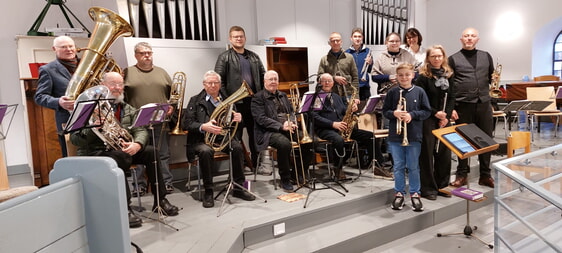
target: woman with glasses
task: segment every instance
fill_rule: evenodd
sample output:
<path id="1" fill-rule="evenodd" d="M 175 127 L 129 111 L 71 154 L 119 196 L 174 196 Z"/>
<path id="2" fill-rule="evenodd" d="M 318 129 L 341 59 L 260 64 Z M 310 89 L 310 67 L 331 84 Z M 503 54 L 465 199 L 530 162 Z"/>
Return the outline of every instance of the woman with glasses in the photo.
<path id="1" fill-rule="evenodd" d="M 450 194 L 439 192 L 439 189 L 447 187 L 450 181 L 451 163 L 451 151 L 443 144 L 437 144 L 437 138 L 432 134 L 432 130 L 450 125 L 449 121 L 455 104 L 455 86 L 453 82 L 453 69 L 449 66 L 447 56 L 444 49 L 441 45 L 436 45 L 429 48 L 426 52 L 426 56 L 424 64 L 420 70 L 420 75 L 416 81 L 416 85 L 424 89 L 428 97 L 431 108 L 431 116 L 423 122 L 423 135 L 421 152 L 420 157 L 420 166 L 421 196 L 430 200 L 435 200 L 437 195 L 446 197 L 450 197 Z"/>
<path id="2" fill-rule="evenodd" d="M 400 48 L 401 42 L 400 35 L 396 33 L 390 33 L 386 38 L 385 43 L 387 47 L 387 51 L 381 53 L 374 62 L 372 73 L 372 80 L 378 84 L 378 93 L 386 93 L 386 91 L 397 84 L 396 71 L 397 66 L 401 63 L 406 63 L 415 64 L 415 57 L 404 49 Z"/>
<path id="3" fill-rule="evenodd" d="M 424 62 L 426 55 L 426 49 L 421 46 L 422 42 L 422 36 L 418 29 L 414 28 L 409 28 L 404 35 L 404 43 L 401 47 L 405 49 L 415 57 L 416 61 L 415 65 L 415 69 L 418 70 Z"/>

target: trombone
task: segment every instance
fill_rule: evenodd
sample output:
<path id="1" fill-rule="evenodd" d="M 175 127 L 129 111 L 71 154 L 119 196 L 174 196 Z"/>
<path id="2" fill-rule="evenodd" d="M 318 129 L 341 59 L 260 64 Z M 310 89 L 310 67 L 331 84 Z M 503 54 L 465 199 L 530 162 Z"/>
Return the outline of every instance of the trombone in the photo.
<path id="1" fill-rule="evenodd" d="M 312 138 L 309 136 L 303 114 L 299 114 L 299 118 L 297 118 L 295 112 L 298 111 L 300 99 L 300 93 L 298 89 L 298 84 L 294 83 L 289 86 L 290 92 L 291 100 L 290 100 L 293 111 L 291 114 L 287 114 L 288 121 L 291 126 L 290 133 L 290 139 L 292 147 L 292 152 L 294 165 L 297 184 L 299 187 L 301 184 L 299 180 L 297 168 L 297 163 L 294 149 L 298 147 L 299 151 L 299 155 L 301 167 L 303 178 L 305 177 L 305 171 L 304 164 L 302 156 L 302 144 L 307 144 L 312 142 Z M 301 126 L 302 136 L 299 140 L 298 124 L 298 120 L 300 120 Z M 293 133 L 297 133 L 295 137 L 293 137 Z M 293 128 L 296 130 L 293 132 Z M 302 182 L 303 184 L 306 182 Z"/>

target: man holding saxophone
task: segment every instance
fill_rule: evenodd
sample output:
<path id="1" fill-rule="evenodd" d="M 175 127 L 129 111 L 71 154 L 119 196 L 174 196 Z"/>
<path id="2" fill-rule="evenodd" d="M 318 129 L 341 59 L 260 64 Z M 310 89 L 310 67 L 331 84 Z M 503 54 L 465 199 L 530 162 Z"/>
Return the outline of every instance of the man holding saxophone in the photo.
<path id="1" fill-rule="evenodd" d="M 177 215 L 179 211 L 178 207 L 171 204 L 166 198 L 166 192 L 159 166 L 155 166 L 154 147 L 148 144 L 149 135 L 146 129 L 142 127 L 138 127 L 128 128 L 133 124 L 135 117 L 136 109 L 123 101 L 123 96 L 124 82 L 120 73 L 114 72 L 109 72 L 103 75 L 101 84 L 109 89 L 110 94 L 107 98 L 115 99 L 112 105 L 113 109 L 107 113 L 114 114 L 115 119 L 121 123 L 124 131 L 128 131 L 132 137 L 132 142 L 120 142 L 121 150 L 108 149 L 105 144 L 104 140 L 100 139 L 92 129 L 84 129 L 72 133 L 71 138 L 71 142 L 78 147 L 77 154 L 83 156 L 105 156 L 113 158 L 117 164 L 124 172 L 128 170 L 132 164 L 141 164 L 147 167 L 147 175 L 152 187 L 151 190 L 154 196 L 153 211 L 159 205 L 166 216 L 173 216 Z M 142 220 L 133 214 L 129 207 L 129 224 L 131 228 L 142 226 Z M 131 194 L 129 190 L 129 186 L 125 178 L 126 194 L 129 205 L 131 202 Z M 158 180 L 158 190 L 156 187 L 156 177 Z M 157 201 L 157 191 L 161 202 Z"/>
<path id="2" fill-rule="evenodd" d="M 331 74 L 325 73 L 320 76 L 321 92 L 329 93 L 323 103 L 322 110 L 313 113 L 316 132 L 318 137 L 331 142 L 332 147 L 334 151 L 332 155 L 336 165 L 336 176 L 340 179 L 345 179 L 345 175 L 342 170 L 343 163 L 349 155 L 346 155 L 344 148 L 345 141 L 340 133 L 348 129 L 348 122 L 342 121 L 345 117 L 348 106 L 352 106 L 352 112 L 358 111 L 357 100 L 351 100 L 352 105 L 348 105 L 341 96 L 332 90 L 334 83 L 334 79 Z M 373 155 L 372 139 L 373 135 L 371 132 L 353 127 L 350 138 L 357 141 L 360 147 L 367 149 L 368 155 L 368 161 L 372 161 Z M 370 164 L 362 164 L 362 168 L 367 168 Z"/>
<path id="3" fill-rule="evenodd" d="M 204 74 L 203 81 L 203 85 L 204 89 L 197 95 L 191 97 L 183 121 L 184 125 L 189 132 L 187 138 L 187 157 L 189 161 L 193 161 L 197 155 L 199 161 L 199 165 L 202 176 L 205 192 L 202 201 L 203 207 L 209 208 L 214 206 L 213 187 L 214 150 L 205 140 L 205 133 L 209 133 L 217 135 L 217 141 L 220 141 L 227 136 L 220 135 L 224 130 L 229 131 L 233 131 L 230 129 L 225 129 L 217 125 L 217 119 L 211 119 L 210 117 L 219 104 L 228 97 L 221 93 L 221 76 L 214 71 L 208 71 Z M 232 180 L 242 186 L 245 180 L 244 169 L 244 160 L 243 149 L 237 137 L 233 137 L 230 144 L 231 148 L 231 158 L 233 176 Z M 234 187 L 233 196 L 247 201 L 251 201 L 256 198 L 249 193 L 239 188 Z M 240 122 L 242 119 L 241 113 L 235 112 L 232 116 L 232 122 Z M 228 153 L 228 146 L 221 151 Z"/>
<path id="4" fill-rule="evenodd" d="M 264 88 L 266 89 L 256 93 L 252 99 L 251 108 L 252 114 L 255 121 L 254 130 L 257 149 L 259 151 L 266 150 L 268 146 L 274 147 L 277 151 L 277 158 L 281 180 L 281 187 L 285 192 L 293 192 L 293 187 L 291 183 L 291 177 L 299 184 L 304 183 L 305 171 L 308 167 L 312 158 L 311 143 L 299 145 L 300 151 L 300 155 L 298 158 L 293 152 L 293 172 L 291 172 L 291 166 L 290 157 L 293 150 L 293 142 L 299 143 L 301 137 L 298 134 L 296 119 L 294 109 L 287 97 L 287 94 L 278 90 L 279 82 L 279 77 L 277 71 L 269 70 L 264 74 Z"/>

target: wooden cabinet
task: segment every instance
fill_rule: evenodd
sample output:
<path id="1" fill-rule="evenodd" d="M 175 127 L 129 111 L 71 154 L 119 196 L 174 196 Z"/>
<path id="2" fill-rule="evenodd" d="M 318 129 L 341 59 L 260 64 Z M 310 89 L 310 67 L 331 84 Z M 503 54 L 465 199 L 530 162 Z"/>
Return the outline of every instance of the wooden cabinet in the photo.
<path id="1" fill-rule="evenodd" d="M 290 84 L 298 83 L 304 81 L 308 76 L 308 51 L 306 47 L 276 47 L 267 47 L 266 50 L 267 66 L 269 70 L 275 70 L 279 75 L 279 90 L 290 94 L 289 89 Z M 309 84 L 303 84 L 299 85 L 300 95 L 309 90 Z"/>
<path id="2" fill-rule="evenodd" d="M 34 178 L 34 184 L 39 187 L 49 184 L 49 173 L 53 168 L 54 162 L 58 159 L 62 157 L 61 153 L 61 149 L 59 145 L 54 113 L 54 110 L 37 105 L 33 98 L 37 88 L 37 78 L 22 78 L 26 97 L 27 107 L 27 113 L 29 122 Z"/>

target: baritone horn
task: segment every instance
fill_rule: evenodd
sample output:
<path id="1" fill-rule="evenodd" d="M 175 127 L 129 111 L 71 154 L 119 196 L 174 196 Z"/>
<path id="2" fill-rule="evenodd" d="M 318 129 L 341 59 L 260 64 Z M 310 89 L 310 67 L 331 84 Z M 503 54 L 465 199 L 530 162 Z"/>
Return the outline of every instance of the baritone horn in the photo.
<path id="1" fill-rule="evenodd" d="M 403 137 L 401 145 L 404 146 L 408 146 L 409 142 L 407 138 L 407 123 L 401 119 L 397 119 L 396 128 L 396 133 L 399 135 L 403 134 Z M 396 109 L 402 111 L 407 111 L 406 105 L 406 100 L 403 96 L 403 89 L 400 89 L 400 94 L 398 104 Z"/>
<path id="2" fill-rule="evenodd" d="M 243 81 L 241 87 L 218 105 L 210 116 L 210 120 L 216 120 L 216 125 L 222 127 L 223 129 L 220 134 L 212 134 L 208 132 L 205 133 L 205 143 L 209 145 L 216 151 L 220 151 L 224 149 L 230 142 L 235 135 L 238 125 L 237 121 L 233 126 L 231 121 L 233 110 L 234 103 L 242 99 L 253 95 L 253 91 L 247 83 L 246 81 Z M 220 135 L 224 138 L 217 143 L 215 142 L 218 135 Z"/>
<path id="3" fill-rule="evenodd" d="M 170 94 L 170 98 L 168 102 L 170 104 L 176 104 L 176 108 L 175 113 L 177 116 L 177 121 L 175 126 L 170 132 L 171 135 L 185 135 L 187 132 L 180 128 L 181 123 L 183 107 L 183 103 L 186 83 L 186 74 L 183 72 L 176 72 L 173 76 L 171 89 Z"/>
<path id="4" fill-rule="evenodd" d="M 293 106 L 293 110 L 295 113 L 298 111 L 300 99 L 300 92 L 298 89 L 298 84 L 294 83 L 289 86 L 292 105 Z M 299 118 L 301 125 L 302 137 L 299 141 L 299 144 L 304 144 L 311 143 L 313 139 L 309 136 L 303 114 L 299 114 Z"/>
<path id="5" fill-rule="evenodd" d="M 101 7 L 91 7 L 88 12 L 93 21 L 96 23 L 90 39 L 87 48 L 80 50 L 85 50 L 84 54 L 68 84 L 65 96 L 75 99 L 84 91 L 88 88 L 96 85 L 100 83 L 101 77 L 104 73 L 112 71 L 117 72 L 122 71 L 113 59 L 105 56 L 108 49 L 116 39 L 122 36 L 132 36 L 134 32 L 130 24 L 124 19 L 112 11 Z"/>
<path id="6" fill-rule="evenodd" d="M 492 74 L 489 93 L 490 97 L 495 98 L 500 98 L 503 94 L 499 87 L 500 77 L 501 79 L 502 65 L 498 63 L 497 64 Z"/>

